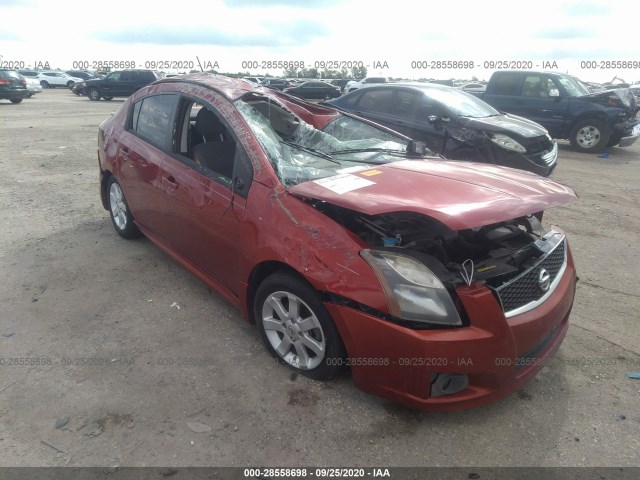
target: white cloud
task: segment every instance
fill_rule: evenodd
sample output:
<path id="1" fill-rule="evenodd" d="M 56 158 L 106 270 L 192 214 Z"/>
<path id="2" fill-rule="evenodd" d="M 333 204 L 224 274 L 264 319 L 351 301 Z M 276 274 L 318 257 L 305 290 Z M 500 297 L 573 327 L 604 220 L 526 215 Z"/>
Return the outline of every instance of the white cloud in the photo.
<path id="1" fill-rule="evenodd" d="M 195 56 L 218 61 L 222 71 L 240 71 L 244 60 L 282 60 L 295 61 L 354 60 L 372 66 L 374 62 L 388 62 L 389 70 L 371 69 L 371 73 L 405 77 L 487 77 L 493 70 L 484 68 L 484 62 L 490 60 L 556 60 L 559 69 L 593 79 L 607 79 L 615 73 L 634 81 L 640 75 L 635 71 L 580 71 L 580 62 L 586 60 L 638 60 L 637 20 L 629 12 L 634 12 L 635 4 L 627 0 L 616 1 L 615 8 L 588 1 L 538 0 L 534 5 L 503 1 L 487 2 L 460 0 L 449 2 L 427 2 L 415 0 L 378 3 L 360 0 L 318 0 L 302 3 L 290 0 L 196 0 L 168 8 L 156 2 L 132 2 L 128 0 L 110 0 L 107 10 L 92 9 L 86 5 L 72 11 L 58 3 L 45 0 L 11 0 L 0 3 L 0 16 L 14 20 L 4 23 L 0 43 L 0 53 L 4 60 L 43 61 L 62 68 L 70 68 L 73 61 L 135 60 L 142 67 L 146 60 L 195 60 Z M 475 62 L 473 70 L 416 70 L 411 68 L 412 60 L 465 60 Z M 281 73 L 271 68 L 270 74 Z"/>

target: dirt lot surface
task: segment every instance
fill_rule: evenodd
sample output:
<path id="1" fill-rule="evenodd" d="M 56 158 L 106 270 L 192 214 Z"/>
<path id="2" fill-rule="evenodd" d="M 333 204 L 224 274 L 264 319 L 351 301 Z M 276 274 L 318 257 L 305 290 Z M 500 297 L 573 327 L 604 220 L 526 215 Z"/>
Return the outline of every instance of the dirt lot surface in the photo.
<path id="1" fill-rule="evenodd" d="M 97 125 L 123 102 L 92 102 L 63 89 L 46 91 L 18 105 L 0 101 L 0 165 L 3 176 L 0 189 L 0 416 L 0 465 L 138 466 L 361 465 L 410 466 L 638 466 L 640 445 L 640 383 L 625 374 L 640 371 L 640 290 L 637 283 L 640 270 L 640 146 L 609 149 L 609 158 L 578 154 L 562 143 L 558 168 L 551 177 L 574 188 L 581 198 L 571 204 L 546 212 L 546 225 L 559 224 L 569 236 L 580 278 L 568 336 L 552 362 L 526 388 L 492 405 L 459 413 L 433 414 L 406 409 L 357 390 L 348 375 L 329 383 L 318 383 L 302 377 L 292 378 L 287 368 L 273 363 L 254 328 L 242 321 L 240 314 L 147 240 L 125 241 L 116 234 L 98 197 Z"/>

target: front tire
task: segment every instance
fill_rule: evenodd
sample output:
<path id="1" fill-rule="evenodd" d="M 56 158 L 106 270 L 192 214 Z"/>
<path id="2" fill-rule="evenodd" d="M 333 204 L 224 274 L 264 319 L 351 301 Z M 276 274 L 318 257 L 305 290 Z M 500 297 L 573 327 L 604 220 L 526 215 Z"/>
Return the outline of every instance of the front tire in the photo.
<path id="1" fill-rule="evenodd" d="M 44 81 L 44 80 L 40 82 L 41 85 L 43 89 L 45 89 L 50 88 L 50 84 L 46 81 Z"/>
<path id="2" fill-rule="evenodd" d="M 70 90 L 75 84 L 75 82 L 71 81 L 70 81 L 69 82 L 68 81 L 66 85 Z"/>
<path id="3" fill-rule="evenodd" d="M 572 146 L 580 152 L 587 153 L 599 153 L 605 150 L 609 142 L 611 132 L 607 130 L 603 122 L 595 119 L 587 119 L 577 123 L 571 131 L 570 140 Z"/>
<path id="4" fill-rule="evenodd" d="M 332 319 L 315 290 L 302 279 L 287 272 L 278 272 L 270 276 L 261 283 L 256 292 L 254 304 L 254 315 L 262 338 L 271 355 L 282 363 L 288 364 L 291 368 L 310 378 L 318 380 L 328 380 L 336 376 L 342 369 L 345 350 L 341 339 Z"/>
<path id="5" fill-rule="evenodd" d="M 124 238 L 131 239 L 141 236 L 141 233 L 134 223 L 133 218 L 131 214 L 123 192 L 121 187 L 114 176 L 109 177 L 107 189 L 109 210 L 112 223 L 118 234 Z"/>
<path id="6" fill-rule="evenodd" d="M 100 91 L 96 88 L 92 88 L 88 90 L 87 95 L 90 101 L 99 101 L 101 97 Z"/>
<path id="7" fill-rule="evenodd" d="M 21 98 L 12 98 L 11 100 L 10 98 L 10 102 L 16 104 L 20 103 L 24 100 Z"/>

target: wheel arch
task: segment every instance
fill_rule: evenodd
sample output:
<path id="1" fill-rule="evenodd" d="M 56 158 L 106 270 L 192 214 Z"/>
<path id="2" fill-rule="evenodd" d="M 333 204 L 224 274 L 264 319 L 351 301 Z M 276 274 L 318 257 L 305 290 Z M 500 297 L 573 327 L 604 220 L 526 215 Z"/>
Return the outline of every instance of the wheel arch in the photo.
<path id="1" fill-rule="evenodd" d="M 589 111 L 581 114 L 572 121 L 569 125 L 566 132 L 566 138 L 569 139 L 576 125 L 581 122 L 586 120 L 593 119 L 603 122 L 607 128 L 612 128 L 612 126 L 608 116 L 605 111 Z"/>
<path id="2" fill-rule="evenodd" d="M 113 175 L 108 169 L 102 172 L 100 183 L 100 195 L 102 204 L 105 210 L 109 210 L 109 205 L 107 196 L 108 196 L 107 188 L 110 177 Z"/>
<path id="3" fill-rule="evenodd" d="M 246 298 L 247 320 L 254 325 L 256 320 L 254 314 L 253 304 L 255 300 L 255 295 L 260 284 L 267 278 L 273 274 L 280 272 L 287 273 L 297 277 L 315 291 L 317 290 L 299 271 L 287 264 L 276 260 L 268 260 L 260 263 L 254 267 L 249 276 Z"/>

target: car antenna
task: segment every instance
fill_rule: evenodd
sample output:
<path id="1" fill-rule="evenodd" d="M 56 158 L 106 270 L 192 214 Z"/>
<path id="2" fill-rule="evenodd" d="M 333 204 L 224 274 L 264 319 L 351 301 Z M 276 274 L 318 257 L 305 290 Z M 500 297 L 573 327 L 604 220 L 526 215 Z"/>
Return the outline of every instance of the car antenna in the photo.
<path id="1" fill-rule="evenodd" d="M 196 56 L 197 61 L 199 66 L 201 70 L 201 72 L 205 73 L 204 72 L 204 71 L 201 63 L 198 56 Z"/>

